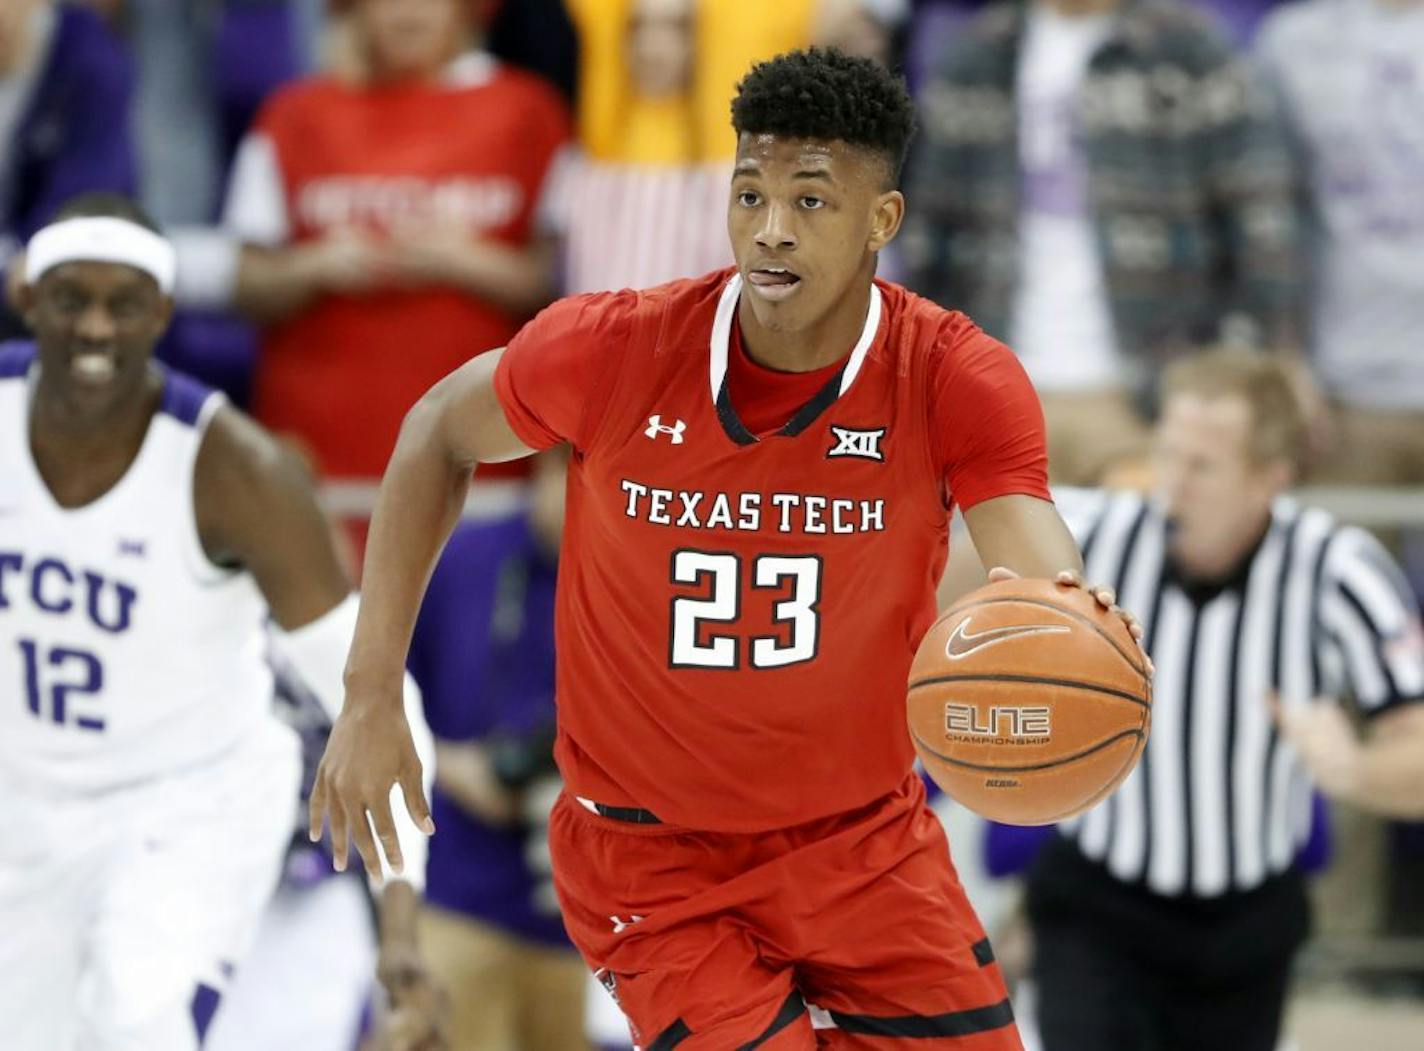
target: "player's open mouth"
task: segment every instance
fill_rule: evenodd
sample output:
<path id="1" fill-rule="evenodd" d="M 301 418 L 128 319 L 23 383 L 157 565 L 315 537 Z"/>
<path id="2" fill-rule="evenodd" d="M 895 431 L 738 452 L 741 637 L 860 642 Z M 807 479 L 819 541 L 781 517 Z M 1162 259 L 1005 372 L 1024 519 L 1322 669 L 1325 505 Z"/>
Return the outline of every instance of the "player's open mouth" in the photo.
<path id="1" fill-rule="evenodd" d="M 755 288 L 759 294 L 765 298 L 779 301 L 790 296 L 800 284 L 800 276 L 783 267 L 768 266 L 749 271 L 747 279 L 749 284 Z"/>
<path id="2" fill-rule="evenodd" d="M 108 351 L 85 350 L 75 353 L 71 359 L 71 377 L 81 383 L 88 385 L 102 385 L 111 381 L 117 372 L 117 355 Z"/>

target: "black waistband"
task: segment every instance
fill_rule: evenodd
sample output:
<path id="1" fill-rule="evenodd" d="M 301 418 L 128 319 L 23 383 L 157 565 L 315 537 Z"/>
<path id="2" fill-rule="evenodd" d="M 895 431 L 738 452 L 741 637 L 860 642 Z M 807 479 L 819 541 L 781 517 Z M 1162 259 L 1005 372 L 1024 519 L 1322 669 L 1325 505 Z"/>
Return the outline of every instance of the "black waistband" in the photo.
<path id="1" fill-rule="evenodd" d="M 594 811 L 601 816 L 611 819 L 628 823 L 654 825 L 663 823 L 658 817 L 649 811 L 639 808 L 609 806 L 589 800 Z"/>

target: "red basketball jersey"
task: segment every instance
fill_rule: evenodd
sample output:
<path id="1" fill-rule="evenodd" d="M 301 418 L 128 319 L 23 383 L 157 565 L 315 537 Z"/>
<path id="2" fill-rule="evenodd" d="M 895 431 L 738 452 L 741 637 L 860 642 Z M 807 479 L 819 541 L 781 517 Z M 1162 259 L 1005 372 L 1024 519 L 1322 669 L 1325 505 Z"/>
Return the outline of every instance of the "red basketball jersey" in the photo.
<path id="1" fill-rule="evenodd" d="M 510 343 L 496 375 L 498 395 L 512 428 L 533 448 L 568 441 L 573 447 L 557 613 L 559 761 L 570 792 L 601 804 L 645 808 L 666 822 L 705 830 L 752 831 L 788 826 L 853 808 L 896 789 L 913 762 L 904 713 L 907 672 L 916 644 L 936 614 L 935 589 L 945 562 L 948 508 L 1016 492 L 1047 499 L 1043 425 L 1036 397 L 1012 353 L 969 322 L 891 284 L 876 282 L 864 331 L 842 367 L 779 431 L 757 437 L 743 427 L 725 387 L 741 279 L 725 271 L 645 291 L 575 297 L 552 305 Z"/>
<path id="2" fill-rule="evenodd" d="M 515 246 L 528 244 L 534 233 L 537 208 L 556 153 L 569 137 L 569 117 L 554 89 L 536 77 L 481 56 L 469 56 L 460 75 L 434 82 L 416 81 L 363 87 L 320 76 L 281 89 L 262 109 L 254 133 L 269 139 L 278 161 L 292 240 L 300 244 L 349 227 L 382 236 L 407 224 L 431 224 Z M 272 429 L 300 434 L 311 446 L 327 474 L 351 477 L 380 477 L 405 413 L 434 383 L 480 349 L 504 345 L 523 319 L 503 306 L 452 287 L 384 288 L 355 295 L 327 295 L 266 332 L 253 403 L 258 417 Z"/>

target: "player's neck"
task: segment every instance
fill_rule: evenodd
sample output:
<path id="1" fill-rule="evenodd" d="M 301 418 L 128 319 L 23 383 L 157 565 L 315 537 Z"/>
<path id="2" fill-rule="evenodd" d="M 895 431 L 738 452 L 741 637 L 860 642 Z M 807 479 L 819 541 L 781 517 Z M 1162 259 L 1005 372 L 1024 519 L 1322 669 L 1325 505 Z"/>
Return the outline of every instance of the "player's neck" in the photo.
<path id="1" fill-rule="evenodd" d="M 1220 585 L 1245 574 L 1270 529 L 1272 520 L 1268 512 L 1263 519 L 1246 521 L 1231 540 L 1221 541 L 1196 549 L 1178 538 L 1169 543 L 1168 556 L 1177 575 L 1192 583 L 1205 586 Z"/>
<path id="2" fill-rule="evenodd" d="M 831 364 L 846 356 L 853 348 L 863 331 L 869 307 L 871 283 L 867 281 L 859 291 L 847 295 L 824 317 L 812 325 L 796 330 L 767 328 L 759 322 L 744 291 L 737 310 L 744 351 L 755 362 L 768 368 L 786 372 L 808 372 Z"/>
<path id="3" fill-rule="evenodd" d="M 151 373 L 138 396 L 124 399 L 113 411 L 94 415 L 75 413 L 60 391 L 47 388 L 42 376 L 37 384 L 30 410 L 29 441 L 35 462 L 47 484 L 56 493 L 84 480 L 97 478 L 115 481 L 125 473 L 139 452 L 161 397 L 162 381 Z"/>

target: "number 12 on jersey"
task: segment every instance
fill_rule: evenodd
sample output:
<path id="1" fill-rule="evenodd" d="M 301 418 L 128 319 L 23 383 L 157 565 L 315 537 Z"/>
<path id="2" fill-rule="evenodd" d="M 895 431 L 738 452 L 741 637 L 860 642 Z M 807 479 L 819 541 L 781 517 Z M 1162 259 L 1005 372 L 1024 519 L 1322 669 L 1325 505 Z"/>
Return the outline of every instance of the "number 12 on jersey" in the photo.
<path id="1" fill-rule="evenodd" d="M 819 556 L 760 555 L 748 560 L 736 554 L 681 549 L 673 553 L 671 575 L 673 584 L 710 587 L 707 597 L 676 596 L 671 602 L 670 663 L 673 668 L 738 669 L 746 662 L 753 669 L 774 669 L 812 660 L 818 653 L 822 572 L 822 562 Z M 750 587 L 756 590 L 789 590 L 789 596 L 773 604 L 774 622 L 789 626 L 789 644 L 783 645 L 780 636 L 757 636 L 747 639 L 738 634 L 716 632 L 711 624 L 734 624 L 740 619 L 743 594 L 743 569 L 751 562 Z"/>
<path id="2" fill-rule="evenodd" d="M 46 650 L 34 640 L 21 638 L 18 642 L 24 665 L 25 690 L 28 710 L 37 718 L 46 718 L 56 724 L 75 726 L 82 730 L 103 731 L 106 723 L 102 718 L 76 714 L 70 710 L 70 697 L 97 695 L 102 689 L 104 680 L 103 667 L 97 657 L 87 651 L 58 646 Z"/>

